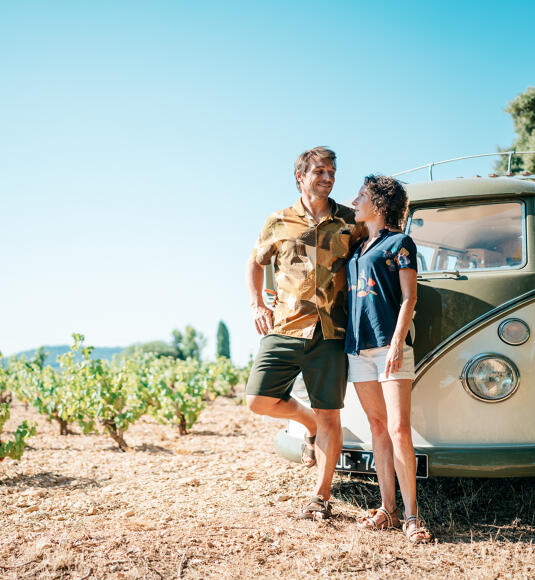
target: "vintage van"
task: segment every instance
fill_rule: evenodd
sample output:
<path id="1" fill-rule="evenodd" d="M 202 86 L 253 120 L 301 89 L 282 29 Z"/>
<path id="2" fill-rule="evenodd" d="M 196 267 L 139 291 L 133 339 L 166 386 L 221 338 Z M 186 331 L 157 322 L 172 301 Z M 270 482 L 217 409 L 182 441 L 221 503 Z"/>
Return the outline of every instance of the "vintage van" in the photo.
<path id="1" fill-rule="evenodd" d="M 488 477 L 535 476 L 535 342 L 532 331 L 535 326 L 535 182 L 525 177 L 462 178 L 405 185 L 411 202 L 406 231 L 415 241 L 418 251 L 418 300 L 411 330 L 414 343 L 416 370 L 412 399 L 412 422 L 418 477 L 441 476 Z M 348 385 L 342 417 L 344 444 L 336 470 L 357 473 L 374 473 L 370 430 L 352 384 Z M 276 437 L 275 446 L 280 455 L 294 461 L 300 461 L 304 430 L 301 425 L 291 421 Z M 292 395 L 308 405 L 306 390 L 298 378 Z M 268 271 L 266 278 L 268 287 L 274 287 Z"/>

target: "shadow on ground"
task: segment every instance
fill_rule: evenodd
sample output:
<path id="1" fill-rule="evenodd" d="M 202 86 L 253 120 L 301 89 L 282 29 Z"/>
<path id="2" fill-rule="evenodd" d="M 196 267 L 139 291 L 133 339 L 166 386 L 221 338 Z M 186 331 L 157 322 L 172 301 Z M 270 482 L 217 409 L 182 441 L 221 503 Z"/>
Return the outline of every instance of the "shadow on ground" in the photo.
<path id="1" fill-rule="evenodd" d="M 93 478 L 73 477 L 64 476 L 60 474 L 49 472 L 41 472 L 31 475 L 26 475 L 20 474 L 13 477 L 0 479 L 0 486 L 24 488 L 38 487 L 43 488 L 47 488 L 68 487 L 72 489 L 81 489 L 89 487 L 98 487 L 99 481 Z"/>
<path id="2" fill-rule="evenodd" d="M 535 541 L 535 480 L 531 478 L 490 479 L 464 478 L 433 478 L 418 482 L 418 500 L 420 513 L 425 519 L 436 536 L 443 541 L 457 542 L 486 541 L 490 539 L 530 543 Z M 333 485 L 333 495 L 340 500 L 365 510 L 380 506 L 379 486 L 375 478 L 344 478 Z M 403 505 L 398 489 L 398 505 Z"/>
<path id="3" fill-rule="evenodd" d="M 208 436 L 213 437 L 211 436 L 224 437 L 244 437 L 247 435 L 240 431 L 234 431 L 230 432 L 226 431 L 218 432 L 210 430 L 193 430 L 190 435 L 199 436 Z"/>
<path id="4" fill-rule="evenodd" d="M 143 443 L 143 444 L 135 446 L 133 449 L 138 452 L 144 452 L 158 454 L 175 455 L 175 452 L 172 450 L 155 444 Z"/>

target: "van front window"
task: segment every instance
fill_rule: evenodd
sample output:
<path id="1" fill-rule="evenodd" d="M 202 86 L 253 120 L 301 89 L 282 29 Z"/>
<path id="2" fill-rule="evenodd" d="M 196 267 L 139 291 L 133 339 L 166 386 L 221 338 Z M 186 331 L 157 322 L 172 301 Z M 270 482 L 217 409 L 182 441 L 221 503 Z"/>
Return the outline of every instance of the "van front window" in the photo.
<path id="1" fill-rule="evenodd" d="M 504 203 L 492 203 L 464 206 L 439 207 L 415 210 L 411 217 L 409 233 L 417 246 L 418 254 L 418 269 L 425 272 L 481 269 L 510 268 L 519 267 L 525 263 L 523 236 L 523 205 L 517 201 Z"/>

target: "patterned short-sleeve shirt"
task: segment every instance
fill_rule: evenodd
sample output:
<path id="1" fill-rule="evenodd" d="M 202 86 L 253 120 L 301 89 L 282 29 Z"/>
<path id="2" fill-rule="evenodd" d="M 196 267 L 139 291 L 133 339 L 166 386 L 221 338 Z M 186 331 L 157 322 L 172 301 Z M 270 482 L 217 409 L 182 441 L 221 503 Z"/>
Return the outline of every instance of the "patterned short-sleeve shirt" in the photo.
<path id="1" fill-rule="evenodd" d="M 325 339 L 344 339 L 347 320 L 346 262 L 363 236 L 364 225 L 356 222 L 352 208 L 338 204 L 329 198 L 330 213 L 317 223 L 306 211 L 300 199 L 293 206 L 270 215 L 266 221 L 253 252 L 254 259 L 261 265 L 268 265 L 273 257 L 277 297 L 275 303 L 272 333 L 311 339 L 319 319 Z"/>
<path id="2" fill-rule="evenodd" d="M 390 345 L 395 330 L 401 305 L 402 297 L 399 275 L 399 270 L 407 268 L 417 270 L 417 250 L 412 238 L 404 234 L 383 229 L 379 236 L 365 252 L 361 255 L 362 245 L 358 248 L 347 264 L 349 318 L 346 337 L 345 349 L 348 354 L 358 355 L 360 350 Z M 405 340 L 408 345 L 412 346 L 410 332 Z"/>

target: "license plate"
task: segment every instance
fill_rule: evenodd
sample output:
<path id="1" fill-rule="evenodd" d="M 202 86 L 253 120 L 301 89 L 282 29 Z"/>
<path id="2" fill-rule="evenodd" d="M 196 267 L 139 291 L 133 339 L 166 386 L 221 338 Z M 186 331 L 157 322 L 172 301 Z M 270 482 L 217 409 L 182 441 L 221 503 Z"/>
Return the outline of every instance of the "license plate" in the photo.
<path id="1" fill-rule="evenodd" d="M 335 469 L 338 471 L 352 473 L 375 474 L 376 472 L 373 453 L 366 451 L 343 449 Z M 416 454 L 416 477 L 422 479 L 428 477 L 428 456 L 424 454 Z"/>

